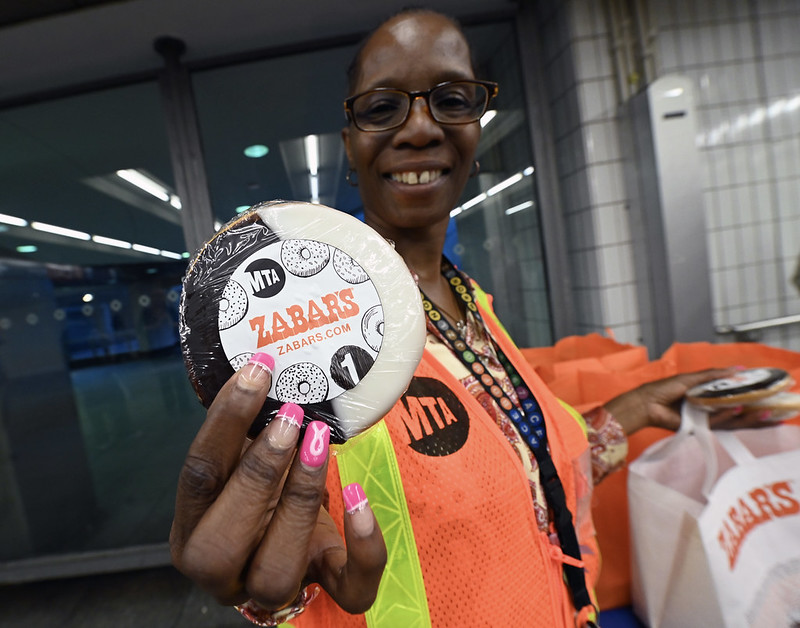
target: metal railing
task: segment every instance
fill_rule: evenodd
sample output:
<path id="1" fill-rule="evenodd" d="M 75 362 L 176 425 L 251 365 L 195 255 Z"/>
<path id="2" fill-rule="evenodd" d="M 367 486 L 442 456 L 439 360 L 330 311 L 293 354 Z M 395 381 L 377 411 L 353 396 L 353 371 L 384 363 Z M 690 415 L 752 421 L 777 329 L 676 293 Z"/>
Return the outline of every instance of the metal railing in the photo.
<path id="1" fill-rule="evenodd" d="M 800 314 L 796 314 L 753 322 L 730 325 L 717 326 L 715 329 L 716 333 L 722 335 L 733 335 L 739 341 L 751 341 L 756 340 L 760 332 L 765 330 L 797 324 L 800 324 Z"/>

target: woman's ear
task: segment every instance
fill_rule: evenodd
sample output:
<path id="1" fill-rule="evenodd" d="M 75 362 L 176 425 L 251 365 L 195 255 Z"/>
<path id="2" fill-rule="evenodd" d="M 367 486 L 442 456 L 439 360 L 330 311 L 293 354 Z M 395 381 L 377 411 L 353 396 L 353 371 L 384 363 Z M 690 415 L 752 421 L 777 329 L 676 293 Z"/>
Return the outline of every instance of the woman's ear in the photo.
<path id="1" fill-rule="evenodd" d="M 354 168 L 353 167 L 354 162 L 351 149 L 350 138 L 350 128 L 351 127 L 347 126 L 341 129 L 341 135 L 344 146 L 346 153 L 347 160 L 350 168 Z"/>

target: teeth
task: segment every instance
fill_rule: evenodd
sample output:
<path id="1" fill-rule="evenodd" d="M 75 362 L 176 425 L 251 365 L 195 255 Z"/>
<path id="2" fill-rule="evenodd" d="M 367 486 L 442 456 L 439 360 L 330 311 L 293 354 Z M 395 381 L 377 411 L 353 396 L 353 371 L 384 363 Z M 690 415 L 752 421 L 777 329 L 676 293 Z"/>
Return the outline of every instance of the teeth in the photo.
<path id="1" fill-rule="evenodd" d="M 392 173 L 391 178 L 392 180 L 406 184 L 413 185 L 430 183 L 438 179 L 442 174 L 442 170 L 430 170 L 432 171 L 412 172 Z"/>

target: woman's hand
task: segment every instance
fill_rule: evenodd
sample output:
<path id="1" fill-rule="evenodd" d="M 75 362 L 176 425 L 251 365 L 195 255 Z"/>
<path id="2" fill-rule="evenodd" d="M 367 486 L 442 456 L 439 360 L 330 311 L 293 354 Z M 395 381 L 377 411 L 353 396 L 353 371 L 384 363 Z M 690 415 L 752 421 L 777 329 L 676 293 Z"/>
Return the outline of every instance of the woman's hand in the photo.
<path id="1" fill-rule="evenodd" d="M 737 371 L 736 367 L 727 369 L 710 369 L 697 372 L 681 374 L 645 384 L 606 403 L 605 407 L 622 426 L 628 436 L 643 427 L 658 427 L 674 430 L 679 428 L 681 420 L 681 405 L 688 390 L 695 386 L 714 379 L 733 376 Z M 720 410 L 709 415 L 710 426 L 714 429 L 735 429 L 760 427 L 771 424 L 765 420 L 764 410 L 743 411 L 742 406 Z"/>
<path id="2" fill-rule="evenodd" d="M 175 516 L 170 537 L 172 558 L 176 567 L 224 605 L 238 605 L 250 600 L 270 611 L 281 609 L 295 601 L 303 586 L 318 581 L 342 608 L 352 613 L 363 612 L 372 605 L 387 557 L 381 531 L 368 505 L 345 514 L 344 528 L 347 547 L 327 511 L 322 507 L 328 459 L 329 428 L 321 423 L 310 423 L 296 455 L 297 442 L 303 417 L 300 407 L 287 403 L 269 425 L 250 443 L 245 434 L 264 403 L 271 381 L 272 359 L 264 354 L 258 354 L 225 384 L 208 411 L 206 419 L 191 446 L 179 478 Z"/>

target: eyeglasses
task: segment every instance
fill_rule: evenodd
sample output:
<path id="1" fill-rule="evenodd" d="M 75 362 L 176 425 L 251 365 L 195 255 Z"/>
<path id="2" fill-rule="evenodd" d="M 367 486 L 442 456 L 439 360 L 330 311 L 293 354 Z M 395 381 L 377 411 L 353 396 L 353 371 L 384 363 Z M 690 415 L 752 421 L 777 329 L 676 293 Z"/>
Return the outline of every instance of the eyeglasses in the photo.
<path id="1" fill-rule="evenodd" d="M 393 88 L 378 88 L 347 98 L 344 102 L 345 115 L 360 131 L 371 132 L 386 131 L 403 125 L 408 118 L 412 104 L 416 98 L 424 98 L 433 120 L 442 124 L 466 124 L 478 121 L 486 111 L 489 103 L 498 93 L 498 85 L 492 81 L 460 80 L 441 83 L 428 90 L 410 92 Z"/>

